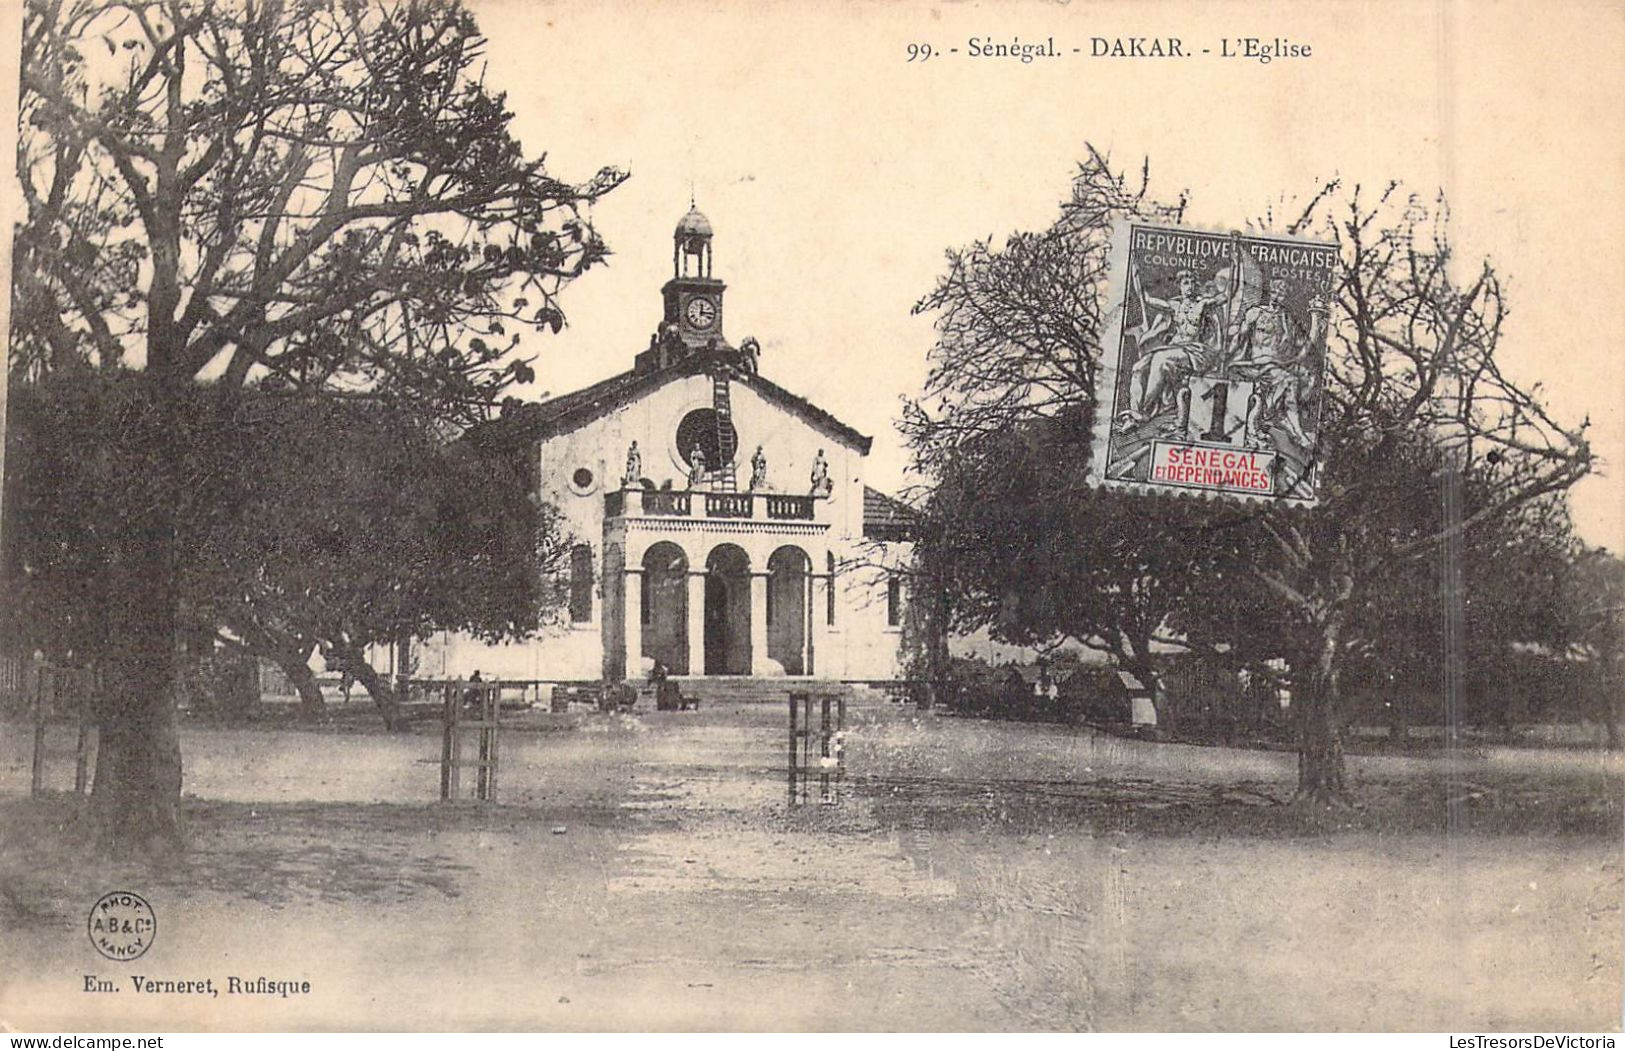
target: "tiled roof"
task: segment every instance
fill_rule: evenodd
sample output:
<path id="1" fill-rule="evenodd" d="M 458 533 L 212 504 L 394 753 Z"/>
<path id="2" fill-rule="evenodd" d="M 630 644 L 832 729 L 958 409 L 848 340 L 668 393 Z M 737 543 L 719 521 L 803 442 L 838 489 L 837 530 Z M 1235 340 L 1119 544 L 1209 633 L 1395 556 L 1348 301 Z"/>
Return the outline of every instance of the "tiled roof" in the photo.
<path id="1" fill-rule="evenodd" d="M 882 540 L 901 540 L 912 539 L 917 523 L 917 516 L 912 508 L 898 500 L 866 485 L 864 489 L 863 532 L 867 538 Z"/>

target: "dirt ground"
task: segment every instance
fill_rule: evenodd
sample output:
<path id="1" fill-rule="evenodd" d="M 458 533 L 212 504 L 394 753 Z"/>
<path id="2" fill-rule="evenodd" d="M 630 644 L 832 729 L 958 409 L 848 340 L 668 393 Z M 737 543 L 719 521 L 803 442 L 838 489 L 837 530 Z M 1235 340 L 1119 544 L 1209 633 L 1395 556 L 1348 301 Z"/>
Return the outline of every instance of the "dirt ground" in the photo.
<path id="1" fill-rule="evenodd" d="M 783 714 L 773 707 L 624 716 L 527 714 L 503 740 L 502 806 L 437 805 L 437 735 L 189 727 L 184 734 L 191 852 L 177 865 L 100 861 L 75 841 L 71 796 L 28 801 L 26 728 L 0 726 L 0 1025 L 17 1030 L 338 1029 L 1286 1030 L 1615 1031 L 1621 1022 L 1621 763 L 1596 751 L 1503 748 L 1350 760 L 1363 809 L 1317 822 L 1285 807 L 1295 771 L 1292 755 L 1125 741 L 1078 729 L 940 718 L 880 704 L 853 710 L 847 787 L 840 807 L 785 807 Z M 152 950 L 132 964 L 96 956 L 84 932 L 90 903 L 117 888 L 149 899 L 160 924 Z M 193 997 L 134 992 L 134 975 L 167 980 L 234 977 L 310 981 L 310 995 Z M 66 737 L 53 740 L 52 784 L 72 779 Z M 83 992 L 87 974 L 114 983 L 117 992 Z"/>

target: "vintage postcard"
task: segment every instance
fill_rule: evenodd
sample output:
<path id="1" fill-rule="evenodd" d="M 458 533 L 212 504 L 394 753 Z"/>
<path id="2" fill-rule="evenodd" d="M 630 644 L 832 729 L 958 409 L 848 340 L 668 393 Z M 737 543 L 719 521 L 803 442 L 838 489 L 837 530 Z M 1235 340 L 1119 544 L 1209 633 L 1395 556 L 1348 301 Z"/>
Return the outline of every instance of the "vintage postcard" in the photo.
<path id="1" fill-rule="evenodd" d="M 0 1030 L 74 1043 L 98 1034 L 651 1032 L 1538 1033 L 1549 1047 L 1613 1047 L 1621 1027 L 1625 680 L 1625 309 L 1625 8 L 1618 2 L 962 2 L 626 0 L 0 0 L 0 331 Z"/>

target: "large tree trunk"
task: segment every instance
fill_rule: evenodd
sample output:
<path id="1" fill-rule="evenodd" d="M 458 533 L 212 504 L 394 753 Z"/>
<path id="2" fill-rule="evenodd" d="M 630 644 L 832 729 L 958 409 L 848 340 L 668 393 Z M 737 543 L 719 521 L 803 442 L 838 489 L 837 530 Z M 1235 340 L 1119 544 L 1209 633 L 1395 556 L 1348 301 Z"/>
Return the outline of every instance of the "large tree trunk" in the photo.
<path id="1" fill-rule="evenodd" d="M 1337 670 L 1340 640 L 1340 625 L 1335 620 L 1322 626 L 1322 637 L 1312 654 L 1294 666 L 1292 706 L 1296 713 L 1299 740 L 1298 782 L 1294 803 L 1317 807 L 1344 807 L 1352 802 L 1346 776 Z"/>
<path id="2" fill-rule="evenodd" d="M 290 645 L 272 644 L 262 647 L 256 647 L 256 654 L 273 662 L 293 687 L 299 699 L 299 719 L 304 722 L 316 722 L 325 711 L 325 700 L 315 675 L 309 666 L 308 659 L 313 647 L 302 650 Z M 272 643 L 268 637 L 265 642 Z"/>
<path id="3" fill-rule="evenodd" d="M 1151 643 L 1148 635 L 1132 636 L 1125 632 L 1119 635 L 1116 653 L 1120 666 L 1140 681 L 1148 692 L 1156 722 L 1156 729 L 1162 733 L 1172 732 L 1174 719 L 1151 656 Z"/>
<path id="4" fill-rule="evenodd" d="M 401 727 L 400 699 L 384 677 L 378 674 L 361 653 L 349 647 L 334 647 L 328 650 L 331 662 L 341 671 L 349 674 L 366 689 L 383 719 L 386 729 L 393 731 Z"/>
<path id="5" fill-rule="evenodd" d="M 300 699 L 300 719 L 307 722 L 317 721 L 325 710 L 325 701 L 314 673 L 309 666 L 309 659 L 316 646 L 294 635 L 264 627 L 251 621 L 232 625 L 243 639 L 249 643 L 252 651 L 276 664 L 294 688 Z"/>
<path id="6" fill-rule="evenodd" d="M 1606 738 L 1606 746 L 1609 751 L 1620 751 L 1622 746 L 1619 713 L 1621 701 L 1619 691 L 1611 685 L 1606 677 L 1601 677 L 1602 681 L 1595 695 L 1599 703 L 1601 717 L 1605 728 Z"/>
<path id="7" fill-rule="evenodd" d="M 930 579 L 931 607 L 924 645 L 925 651 L 926 689 L 922 692 L 923 707 L 946 707 L 953 699 L 948 681 L 950 666 L 947 626 L 951 615 L 951 598 L 945 585 L 934 574 Z M 830 586 L 835 587 L 832 579 Z"/>
<path id="8" fill-rule="evenodd" d="M 116 854 L 154 847 L 178 848 L 182 843 L 178 807 L 183 774 L 175 716 L 168 692 L 146 671 L 137 671 L 132 685 L 118 689 L 118 695 L 105 706 L 98 722 L 98 744 L 92 799 L 99 843 Z M 130 674 L 130 665 L 122 662 L 113 668 L 112 679 L 119 680 Z"/>
<path id="9" fill-rule="evenodd" d="M 117 854 L 156 846 L 176 848 L 183 844 L 178 813 L 182 774 L 175 704 L 176 669 L 176 631 L 179 610 L 174 473 L 153 480 L 151 510 L 138 522 L 130 522 L 108 577 L 106 608 L 110 652 L 104 685 L 95 702 L 99 739 L 92 793 L 92 812 L 101 846 Z"/>
<path id="10" fill-rule="evenodd" d="M 1410 717 L 1409 706 L 1405 699 L 1399 696 L 1391 682 L 1387 692 L 1388 702 L 1388 739 L 1390 743 L 1402 747 L 1409 747 Z"/>
<path id="11" fill-rule="evenodd" d="M 303 721 L 312 722 L 318 720 L 325 710 L 325 700 L 314 672 L 310 668 L 307 660 L 297 658 L 279 666 L 294 687 L 300 699 L 300 717 Z"/>

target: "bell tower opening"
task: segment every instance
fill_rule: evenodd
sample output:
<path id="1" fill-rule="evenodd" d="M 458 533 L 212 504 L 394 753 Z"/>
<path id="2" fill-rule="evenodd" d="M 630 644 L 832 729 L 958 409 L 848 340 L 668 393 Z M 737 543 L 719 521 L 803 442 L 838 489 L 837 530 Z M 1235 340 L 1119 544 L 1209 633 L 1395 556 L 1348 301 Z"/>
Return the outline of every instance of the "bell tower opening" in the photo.
<path id="1" fill-rule="evenodd" d="M 636 356 L 635 371 L 642 372 L 665 368 L 698 352 L 725 348 L 722 308 L 725 283 L 713 276 L 713 229 L 707 217 L 692 205 L 677 225 L 673 237 L 673 275 L 662 288 L 663 316 L 647 350 Z"/>
<path id="2" fill-rule="evenodd" d="M 708 279 L 712 277 L 712 243 L 713 231 L 708 219 L 691 203 L 691 208 L 680 221 L 674 233 L 674 279 L 691 277 Z"/>

